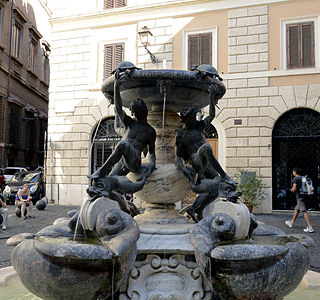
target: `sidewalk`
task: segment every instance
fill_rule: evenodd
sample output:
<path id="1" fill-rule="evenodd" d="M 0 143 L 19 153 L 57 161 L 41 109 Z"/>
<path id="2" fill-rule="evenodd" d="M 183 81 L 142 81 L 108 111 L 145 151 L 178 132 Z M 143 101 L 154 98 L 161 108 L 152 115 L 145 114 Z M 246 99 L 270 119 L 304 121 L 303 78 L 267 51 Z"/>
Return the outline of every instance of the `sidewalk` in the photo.
<path id="1" fill-rule="evenodd" d="M 23 219 L 17 217 L 14 212 L 16 206 L 12 205 L 6 205 L 9 210 L 9 217 L 7 226 L 7 230 L 2 231 L 0 227 L 0 268 L 11 266 L 11 254 L 13 247 L 6 246 L 6 240 L 12 236 L 21 233 L 27 232 L 36 234 L 40 229 L 53 224 L 54 220 L 61 217 L 67 217 L 67 211 L 75 209 L 81 209 L 77 206 L 66 206 L 51 204 L 47 205 L 45 210 L 40 211 L 34 207 L 33 212 L 34 217 L 36 218 L 23 220 Z"/>
<path id="2" fill-rule="evenodd" d="M 22 232 L 36 233 L 41 229 L 52 224 L 56 218 L 67 217 L 67 211 L 81 208 L 77 206 L 66 206 L 49 204 L 43 212 L 36 209 L 33 210 L 33 215 L 37 218 L 31 219 L 23 220 L 15 216 L 14 211 L 15 207 L 12 205 L 8 205 L 9 215 L 7 230 L 5 231 L 0 230 L 0 269 L 11 265 L 10 255 L 13 247 L 6 246 L 6 240 L 12 236 Z M 287 233 L 293 233 L 304 234 L 303 230 L 306 226 L 303 216 L 299 216 L 294 225 L 294 228 L 289 228 L 284 224 L 285 220 L 291 219 L 293 212 L 275 212 L 271 214 L 256 214 L 258 220 L 270 225 L 277 227 Z M 320 257 L 319 253 L 320 247 L 320 213 L 310 213 L 311 222 L 315 231 L 314 233 L 306 233 L 313 238 L 316 244 L 315 248 L 310 249 L 310 270 L 320 273 Z"/>

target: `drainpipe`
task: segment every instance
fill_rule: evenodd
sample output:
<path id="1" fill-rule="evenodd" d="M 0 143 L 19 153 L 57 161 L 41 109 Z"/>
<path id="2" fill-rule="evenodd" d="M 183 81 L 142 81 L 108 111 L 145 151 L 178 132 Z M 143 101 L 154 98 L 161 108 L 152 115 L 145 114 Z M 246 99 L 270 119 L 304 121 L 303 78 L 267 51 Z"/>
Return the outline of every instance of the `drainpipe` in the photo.
<path id="1" fill-rule="evenodd" d="M 11 0 L 10 20 L 10 29 L 9 46 L 9 52 L 8 69 L 8 74 L 7 89 L 7 93 L 6 100 L 9 100 L 10 94 L 10 88 L 11 70 L 11 65 L 12 49 L 12 45 L 13 27 L 13 16 L 14 4 L 14 0 Z"/>
<path id="2" fill-rule="evenodd" d="M 8 69 L 7 88 L 7 92 L 6 97 L 3 98 L 3 104 L 5 104 L 5 102 L 9 100 L 10 94 L 10 87 L 11 71 L 11 67 L 12 47 L 13 25 L 13 18 L 14 0 L 11 0 L 10 15 L 10 20 L 9 27 L 10 25 L 9 42 L 8 65 Z M 5 111 L 3 108 L 2 114 L 2 118 L 3 126 L 7 127 L 6 128 L 5 130 L 2 130 L 1 139 L 3 143 L 3 151 L 1 155 L 1 160 L 4 165 L 7 164 L 7 156 L 8 156 L 7 152 L 8 146 L 5 133 L 8 131 L 8 126 L 5 121 Z M 7 111 L 7 116 L 8 114 L 8 109 Z"/>
<path id="3" fill-rule="evenodd" d="M 53 152 L 54 148 L 53 147 L 53 143 L 51 139 L 51 138 L 50 136 L 50 140 L 51 156 L 51 172 L 50 176 L 51 181 L 50 186 L 51 184 L 51 196 L 50 203 L 54 203 L 53 194 Z"/>

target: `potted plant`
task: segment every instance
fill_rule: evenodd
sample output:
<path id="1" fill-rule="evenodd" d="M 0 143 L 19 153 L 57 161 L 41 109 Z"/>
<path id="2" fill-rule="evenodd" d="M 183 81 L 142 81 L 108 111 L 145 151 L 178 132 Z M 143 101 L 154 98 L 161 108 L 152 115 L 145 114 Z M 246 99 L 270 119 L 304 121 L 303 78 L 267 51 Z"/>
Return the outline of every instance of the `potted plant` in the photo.
<path id="1" fill-rule="evenodd" d="M 241 169 L 239 169 L 235 177 L 238 182 L 237 189 L 242 193 L 241 200 L 248 208 L 251 213 L 255 207 L 259 207 L 261 205 L 261 201 L 266 197 L 264 191 L 265 185 L 263 184 L 261 176 L 256 174 L 257 173 Z"/>

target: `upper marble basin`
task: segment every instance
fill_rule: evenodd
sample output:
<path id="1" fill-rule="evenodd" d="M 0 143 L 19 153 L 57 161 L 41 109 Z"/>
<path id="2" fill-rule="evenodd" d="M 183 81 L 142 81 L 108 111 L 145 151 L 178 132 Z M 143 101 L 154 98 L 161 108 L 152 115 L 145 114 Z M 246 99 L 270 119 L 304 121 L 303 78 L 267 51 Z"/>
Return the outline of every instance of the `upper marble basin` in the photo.
<path id="1" fill-rule="evenodd" d="M 164 94 L 166 91 L 166 105 L 173 107 L 174 111 L 179 112 L 187 105 L 195 105 L 202 108 L 209 104 L 208 94 L 208 87 L 212 81 L 212 77 L 199 75 L 197 72 L 180 70 L 164 69 L 158 70 L 135 70 L 128 74 L 121 85 L 120 90 L 123 106 L 129 107 L 131 102 L 136 99 L 143 99 L 150 110 L 152 105 L 162 105 L 164 100 Z M 109 95 L 113 96 L 114 75 L 104 80 L 102 87 L 102 91 L 108 99 Z M 225 94 L 225 88 L 223 83 L 216 78 L 215 81 L 218 85 L 220 89 L 221 97 Z"/>

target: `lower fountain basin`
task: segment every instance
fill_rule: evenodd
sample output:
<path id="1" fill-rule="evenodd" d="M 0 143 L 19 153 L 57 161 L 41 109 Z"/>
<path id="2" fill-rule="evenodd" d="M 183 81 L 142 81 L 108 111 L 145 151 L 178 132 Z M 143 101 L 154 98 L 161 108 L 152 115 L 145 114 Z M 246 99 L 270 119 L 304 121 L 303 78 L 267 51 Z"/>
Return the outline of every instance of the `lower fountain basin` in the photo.
<path id="1" fill-rule="evenodd" d="M 101 211 L 97 218 L 95 230 L 85 232 L 92 237 L 90 239 L 81 234 L 75 241 L 71 228 L 64 222 L 47 227 L 38 232 L 35 239 L 31 239 L 20 241 L 21 237 L 12 237 L 10 243 L 18 242 L 11 255 L 12 263 L 22 282 L 26 288 L 34 294 L 44 299 L 54 300 L 75 299 L 105 299 L 117 292 L 132 267 L 136 257 L 136 243 L 139 237 L 139 228 L 131 216 L 117 209 L 107 211 Z"/>
<path id="2" fill-rule="evenodd" d="M 78 251 L 70 244 L 60 245 L 54 248 L 54 244 L 46 244 L 32 240 L 20 243 L 13 251 L 12 258 L 15 269 L 25 287 L 34 294 L 44 299 L 94 299 L 100 295 L 111 295 L 113 290 L 117 289 L 123 272 L 117 272 L 116 276 L 113 274 L 115 269 L 119 270 L 124 262 L 119 259 L 112 259 L 112 252 L 108 249 L 100 246 L 84 245 L 81 250 L 85 257 L 80 257 Z M 39 249 L 48 250 L 50 248 L 55 250 L 41 252 Z M 48 252 L 55 253 L 51 257 Z M 78 256 L 73 256 L 76 252 Z M 47 249 L 40 249 L 45 247 Z"/>
<path id="3" fill-rule="evenodd" d="M 260 236 L 255 236 L 254 230 L 252 239 L 242 240 L 229 240 L 223 241 L 213 235 L 211 231 L 211 224 L 216 216 L 212 216 L 204 219 L 196 225 L 191 235 L 191 240 L 196 249 L 196 259 L 202 270 L 208 277 L 211 281 L 213 290 L 223 299 L 281 299 L 290 293 L 299 285 L 309 266 L 309 258 L 308 247 L 313 245 L 313 240 L 305 235 L 299 235 L 289 236 L 263 224 L 259 224 L 256 230 Z"/>

